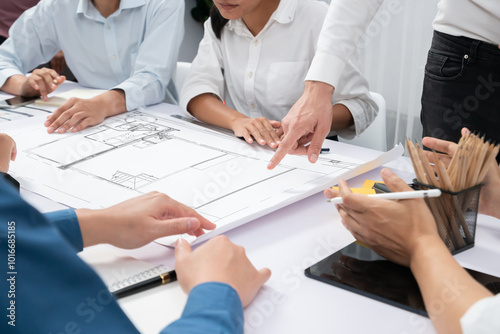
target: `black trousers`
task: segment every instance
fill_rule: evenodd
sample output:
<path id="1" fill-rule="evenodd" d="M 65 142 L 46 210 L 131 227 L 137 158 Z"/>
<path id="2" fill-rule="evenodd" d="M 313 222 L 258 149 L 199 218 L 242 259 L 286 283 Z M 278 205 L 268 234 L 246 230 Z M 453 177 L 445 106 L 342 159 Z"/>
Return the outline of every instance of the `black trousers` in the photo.
<path id="1" fill-rule="evenodd" d="M 421 121 L 423 128 L 423 135 L 458 142 L 461 136 L 460 132 L 462 127 L 468 127 L 472 132 L 476 132 L 495 142 L 500 144 L 500 51 L 497 46 L 465 37 L 456 37 L 435 31 L 425 70 L 425 74 L 422 99 Z"/>

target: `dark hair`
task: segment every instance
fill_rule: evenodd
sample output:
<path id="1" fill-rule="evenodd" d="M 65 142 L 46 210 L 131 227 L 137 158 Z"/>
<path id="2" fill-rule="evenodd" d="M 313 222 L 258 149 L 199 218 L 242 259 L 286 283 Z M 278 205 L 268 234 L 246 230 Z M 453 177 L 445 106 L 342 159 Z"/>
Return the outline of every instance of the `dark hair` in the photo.
<path id="1" fill-rule="evenodd" d="M 225 25 L 229 20 L 224 18 L 220 13 L 216 6 L 214 5 L 213 5 L 210 11 L 211 26 L 217 38 L 220 39 L 222 30 Z"/>

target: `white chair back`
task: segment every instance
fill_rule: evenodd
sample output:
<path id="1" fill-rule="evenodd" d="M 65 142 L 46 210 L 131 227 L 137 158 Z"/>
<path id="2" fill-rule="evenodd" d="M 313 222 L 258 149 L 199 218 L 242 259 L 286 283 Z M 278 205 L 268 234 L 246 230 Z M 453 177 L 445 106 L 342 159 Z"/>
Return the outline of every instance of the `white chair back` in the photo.
<path id="1" fill-rule="evenodd" d="M 191 66 L 191 63 L 185 62 L 177 62 L 176 76 L 174 82 L 175 82 L 175 86 L 178 94 L 180 97 L 181 90 L 183 85 Z"/>

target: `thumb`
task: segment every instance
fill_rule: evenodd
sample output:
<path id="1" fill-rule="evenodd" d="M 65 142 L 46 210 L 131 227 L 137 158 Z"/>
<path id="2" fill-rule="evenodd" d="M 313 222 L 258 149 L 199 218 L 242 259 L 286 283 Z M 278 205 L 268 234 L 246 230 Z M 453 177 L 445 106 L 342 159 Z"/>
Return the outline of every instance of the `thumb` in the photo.
<path id="1" fill-rule="evenodd" d="M 176 243 L 175 252 L 175 256 L 176 264 L 183 261 L 187 256 L 191 254 L 192 250 L 190 245 L 187 241 L 182 238 L 179 238 Z"/>
<path id="2" fill-rule="evenodd" d="M 270 278 L 271 274 L 271 270 L 268 268 L 263 268 L 258 271 L 260 280 L 259 279 L 259 283 L 261 286 Z"/>
<path id="3" fill-rule="evenodd" d="M 184 217 L 182 218 L 177 218 L 159 221 L 156 225 L 156 230 L 155 232 L 156 238 L 167 236 L 175 235 L 192 232 L 198 230 L 200 227 L 200 223 L 197 218 L 189 217 Z"/>
<path id="4" fill-rule="evenodd" d="M 383 179 L 390 191 L 394 192 L 411 191 L 413 191 L 412 190 L 404 180 L 403 180 L 390 170 L 386 168 L 385 168 L 381 171 L 381 175 Z"/>

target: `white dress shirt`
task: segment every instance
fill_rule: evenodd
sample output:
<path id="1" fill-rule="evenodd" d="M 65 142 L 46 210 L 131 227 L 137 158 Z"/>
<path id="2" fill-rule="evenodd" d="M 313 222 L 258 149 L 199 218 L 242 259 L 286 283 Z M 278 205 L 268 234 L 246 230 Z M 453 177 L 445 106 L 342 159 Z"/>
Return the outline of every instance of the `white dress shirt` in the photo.
<path id="1" fill-rule="evenodd" d="M 210 19 L 205 24 L 205 33 L 182 90 L 179 106 L 184 110 L 191 99 L 204 93 L 211 93 L 224 100 L 227 106 L 253 118 L 261 117 L 281 121 L 301 95 L 304 89 L 304 79 L 315 53 L 318 38 L 327 10 L 327 5 L 322 2 L 302 0 L 281 0 L 280 4 L 258 36 L 253 36 L 242 20 L 230 20 L 222 30 L 221 39 L 217 39 L 211 27 Z M 354 126 L 336 133 L 346 138 L 350 138 L 360 133 L 372 122 L 377 112 L 376 105 L 370 95 L 367 82 L 354 63 L 349 61 L 342 76 L 340 88 L 335 91 L 332 102 L 345 105 L 354 117 Z"/>
<path id="2" fill-rule="evenodd" d="M 166 102 L 176 103 L 177 95 L 172 78 L 175 72 L 178 54 L 183 35 L 184 0 L 121 0 L 119 9 L 105 19 L 89 0 L 43 0 L 36 6 L 28 10 L 14 23 L 9 32 L 10 38 L 0 46 L 0 88 L 10 76 L 17 74 L 23 75 L 38 65 L 47 62 L 61 49 L 64 53 L 67 64 L 81 85 L 99 89 L 122 89 L 125 93 L 127 110 L 161 102 L 167 94 Z"/>
<path id="3" fill-rule="evenodd" d="M 317 51 L 305 80 L 325 82 L 333 86 L 337 89 L 341 87 L 340 79 L 346 65 L 351 56 L 354 52 L 359 41 L 363 34 L 384 0 L 332 0 L 324 23 L 318 43 Z"/>
<path id="4" fill-rule="evenodd" d="M 337 88 L 340 87 L 339 79 L 346 63 L 375 14 L 384 0 L 332 0 L 318 43 L 318 50 L 306 78 L 308 80 L 325 82 Z M 441 0 L 438 5 L 439 10 L 433 25 L 435 30 L 451 35 L 468 37 L 495 44 L 500 44 L 500 4 L 498 0 Z"/>
<path id="5" fill-rule="evenodd" d="M 463 334 L 485 334 L 500 333 L 500 293 L 498 295 L 480 300 L 473 305 L 462 317 L 460 321 L 461 323 Z"/>

